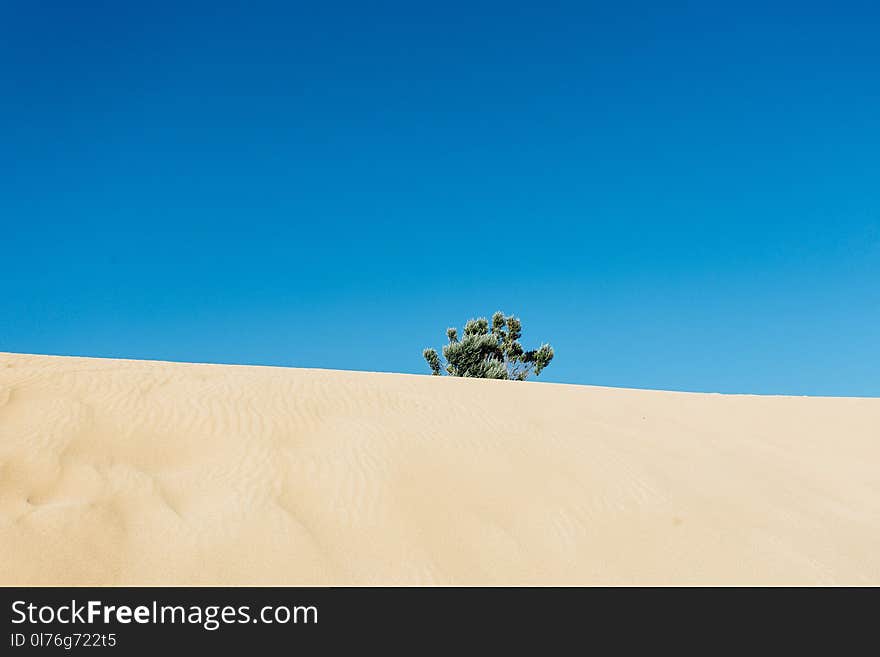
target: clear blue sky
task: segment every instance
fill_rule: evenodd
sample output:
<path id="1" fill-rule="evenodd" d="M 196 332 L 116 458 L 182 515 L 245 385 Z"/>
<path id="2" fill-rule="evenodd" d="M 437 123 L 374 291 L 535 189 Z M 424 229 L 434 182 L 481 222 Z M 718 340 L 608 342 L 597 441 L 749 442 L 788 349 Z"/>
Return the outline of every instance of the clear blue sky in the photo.
<path id="1" fill-rule="evenodd" d="M 337 3 L 43 2 L 8 0 L 0 8 L 0 351 L 427 373 L 421 349 L 443 344 L 445 326 L 500 309 L 523 317 L 526 346 L 549 340 L 558 356 L 540 381 L 703 391 L 880 396 L 880 9 L 876 2 L 534 2 Z"/>

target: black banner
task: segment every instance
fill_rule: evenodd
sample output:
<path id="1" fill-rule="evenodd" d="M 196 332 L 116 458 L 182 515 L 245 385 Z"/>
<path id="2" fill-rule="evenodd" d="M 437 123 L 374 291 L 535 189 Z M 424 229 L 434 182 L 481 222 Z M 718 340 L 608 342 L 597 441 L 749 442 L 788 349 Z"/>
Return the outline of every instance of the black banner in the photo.
<path id="1" fill-rule="evenodd" d="M 439 647 L 463 651 L 479 644 L 484 647 L 539 645 L 545 648 L 580 645 L 587 653 L 606 647 L 655 651 L 661 647 L 699 647 L 709 633 L 714 644 L 754 646 L 747 637 L 760 637 L 763 648 L 775 636 L 785 643 L 829 626 L 830 617 L 822 612 L 821 625 L 811 625 L 809 613 L 798 617 L 789 614 L 829 607 L 817 593 L 803 590 L 574 588 L 64 588 L 0 588 L 5 632 L 0 655 L 41 651 L 123 655 L 194 650 L 250 651 L 268 649 L 297 649 L 342 650 L 355 644 L 378 649 L 393 647 L 419 652 Z M 857 616 L 851 616 L 850 637 L 858 627 Z"/>

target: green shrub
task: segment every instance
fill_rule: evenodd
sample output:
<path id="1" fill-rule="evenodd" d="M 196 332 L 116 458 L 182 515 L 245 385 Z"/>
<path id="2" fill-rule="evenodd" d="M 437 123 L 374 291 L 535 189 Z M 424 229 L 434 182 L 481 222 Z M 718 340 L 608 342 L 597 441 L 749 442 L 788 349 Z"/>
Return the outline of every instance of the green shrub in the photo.
<path id="1" fill-rule="evenodd" d="M 442 348 L 446 373 L 451 376 L 497 379 L 525 380 L 530 374 L 538 376 L 554 357 L 554 352 L 550 344 L 544 344 L 535 350 L 525 351 L 519 342 L 522 332 L 521 320 L 513 316 L 505 316 L 500 310 L 492 316 L 491 327 L 486 318 L 472 319 L 467 322 L 460 340 L 455 328 L 447 329 L 448 344 Z M 434 375 L 440 375 L 443 368 L 440 356 L 434 348 L 428 348 L 422 353 Z"/>

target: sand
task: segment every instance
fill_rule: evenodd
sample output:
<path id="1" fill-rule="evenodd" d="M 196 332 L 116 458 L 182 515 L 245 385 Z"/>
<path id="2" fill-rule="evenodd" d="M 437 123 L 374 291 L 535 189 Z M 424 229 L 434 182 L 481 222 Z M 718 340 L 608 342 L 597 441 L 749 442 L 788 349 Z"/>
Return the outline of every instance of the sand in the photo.
<path id="1" fill-rule="evenodd" d="M 683 393 L 359 372 L 0 354 L 0 585 L 577 584 L 880 584 L 880 399 L 747 396 Z"/>

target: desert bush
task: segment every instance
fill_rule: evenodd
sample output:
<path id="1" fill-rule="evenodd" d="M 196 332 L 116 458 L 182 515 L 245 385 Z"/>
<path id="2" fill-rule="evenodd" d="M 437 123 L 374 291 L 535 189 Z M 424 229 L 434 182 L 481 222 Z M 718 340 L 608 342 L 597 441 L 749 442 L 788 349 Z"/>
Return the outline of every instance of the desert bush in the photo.
<path id="1" fill-rule="evenodd" d="M 538 376 L 554 357 L 554 352 L 550 344 L 542 344 L 538 349 L 525 351 L 519 341 L 522 334 L 522 325 L 519 319 L 513 316 L 505 316 L 500 310 L 492 316 L 491 325 L 486 318 L 470 319 L 465 326 L 460 340 L 456 328 L 449 328 L 446 333 L 448 342 L 441 350 L 446 363 L 444 368 L 437 350 L 430 348 L 425 349 L 423 355 L 431 369 L 433 375 L 440 375 L 443 369 L 450 376 L 497 379 L 525 380 L 531 374 Z"/>

